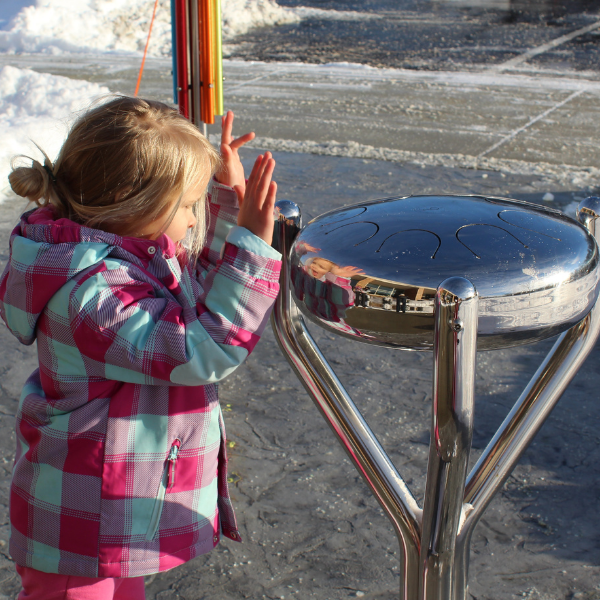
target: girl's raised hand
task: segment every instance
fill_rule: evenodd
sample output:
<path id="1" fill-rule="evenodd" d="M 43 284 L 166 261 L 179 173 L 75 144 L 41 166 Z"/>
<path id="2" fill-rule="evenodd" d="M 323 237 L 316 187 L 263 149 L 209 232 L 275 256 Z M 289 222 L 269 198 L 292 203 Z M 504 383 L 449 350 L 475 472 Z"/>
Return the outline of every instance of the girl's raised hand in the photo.
<path id="1" fill-rule="evenodd" d="M 232 133 L 234 114 L 232 111 L 228 111 L 226 115 L 222 117 L 222 132 L 220 149 L 223 163 L 220 169 L 215 176 L 218 182 L 233 188 L 238 186 L 244 189 L 245 185 L 245 181 L 244 170 L 238 152 L 239 148 L 256 137 L 254 132 L 247 133 L 236 139 L 233 138 Z"/>
<path id="2" fill-rule="evenodd" d="M 331 269 L 332 273 L 337 276 L 347 278 L 351 278 L 354 276 L 360 276 L 365 275 L 365 272 L 361 269 L 357 267 L 352 266 L 340 267 L 336 266 Z"/>
<path id="3" fill-rule="evenodd" d="M 238 185 L 233 186 L 237 194 L 240 205 L 240 210 L 238 216 L 238 225 L 244 227 L 262 239 L 269 245 L 272 241 L 274 222 L 273 212 L 276 198 L 277 184 L 271 179 L 275 166 L 275 161 L 267 151 L 264 155 L 259 155 L 256 160 L 245 189 Z"/>

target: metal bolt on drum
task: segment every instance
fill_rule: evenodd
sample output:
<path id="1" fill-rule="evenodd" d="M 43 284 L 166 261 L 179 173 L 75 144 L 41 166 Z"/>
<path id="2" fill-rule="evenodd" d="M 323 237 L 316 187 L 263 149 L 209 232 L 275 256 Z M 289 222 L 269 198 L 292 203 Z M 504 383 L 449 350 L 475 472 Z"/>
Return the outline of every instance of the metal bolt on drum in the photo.
<path id="1" fill-rule="evenodd" d="M 280 293 L 271 320 L 280 347 L 327 422 L 390 519 L 399 539 L 401 551 L 401 600 L 466 600 L 470 541 L 475 526 L 595 344 L 600 330 L 600 316 L 596 305 L 600 276 L 596 224 L 600 211 L 600 198 L 589 198 L 580 204 L 576 221 L 558 211 L 516 200 L 476 196 L 414 196 L 384 199 L 346 207 L 323 214 L 302 229 L 299 208 L 288 200 L 277 204 L 274 244 L 284 255 Z M 345 338 L 399 349 L 432 351 L 434 360 L 431 436 L 424 503 L 421 508 L 310 335 L 303 317 Z M 473 430 L 475 362 L 476 350 L 499 349 L 533 342 L 559 334 L 558 339 L 471 471 L 467 472 Z"/>

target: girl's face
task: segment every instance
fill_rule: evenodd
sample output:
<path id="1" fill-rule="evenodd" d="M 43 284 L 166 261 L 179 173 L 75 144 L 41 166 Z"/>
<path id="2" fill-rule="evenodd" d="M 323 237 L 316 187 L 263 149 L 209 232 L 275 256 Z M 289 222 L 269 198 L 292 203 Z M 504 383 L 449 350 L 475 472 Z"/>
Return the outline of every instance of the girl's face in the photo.
<path id="1" fill-rule="evenodd" d="M 166 210 L 163 216 L 146 226 L 141 233 L 143 237 L 147 237 L 151 239 L 155 239 L 164 233 L 175 243 L 183 241 L 186 236 L 188 229 L 193 228 L 197 222 L 193 210 L 194 205 L 198 203 L 203 196 L 206 185 L 202 181 L 184 193 L 177 209 L 171 220 L 172 210 Z"/>
<path id="2" fill-rule="evenodd" d="M 309 268 L 311 273 L 314 278 L 320 279 L 324 275 L 330 271 L 333 265 L 332 263 L 324 259 L 319 258 L 315 258 L 311 263 Z"/>

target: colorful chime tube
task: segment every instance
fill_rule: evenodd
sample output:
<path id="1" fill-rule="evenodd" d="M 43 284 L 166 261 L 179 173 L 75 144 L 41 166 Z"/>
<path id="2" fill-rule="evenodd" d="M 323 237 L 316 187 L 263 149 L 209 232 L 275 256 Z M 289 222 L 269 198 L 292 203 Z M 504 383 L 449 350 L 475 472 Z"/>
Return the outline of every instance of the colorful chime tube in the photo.
<path id="1" fill-rule="evenodd" d="M 171 0 L 173 52 L 174 99 L 179 106 L 181 113 L 197 125 L 214 123 L 215 116 L 224 114 L 223 101 L 222 40 L 221 29 L 221 0 Z"/>

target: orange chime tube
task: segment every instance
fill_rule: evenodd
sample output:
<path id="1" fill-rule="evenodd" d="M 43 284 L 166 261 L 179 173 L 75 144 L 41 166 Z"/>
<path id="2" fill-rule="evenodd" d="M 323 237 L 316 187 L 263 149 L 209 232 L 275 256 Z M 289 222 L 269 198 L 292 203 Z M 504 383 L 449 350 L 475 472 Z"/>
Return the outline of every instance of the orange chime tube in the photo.
<path id="1" fill-rule="evenodd" d="M 214 80 L 215 114 L 220 115 L 224 115 L 223 80 L 222 57 L 222 36 L 221 23 L 222 19 L 221 14 L 221 0 L 212 0 L 214 9 L 213 20 L 213 29 L 214 37 L 213 41 L 214 53 Z"/>
<path id="2" fill-rule="evenodd" d="M 200 25 L 199 23 L 200 39 L 201 88 L 200 86 L 201 102 L 201 118 L 204 123 L 209 124 L 213 124 L 215 115 L 214 54 L 213 15 L 214 13 L 213 0 L 199 0 L 200 4 L 199 11 Z"/>

